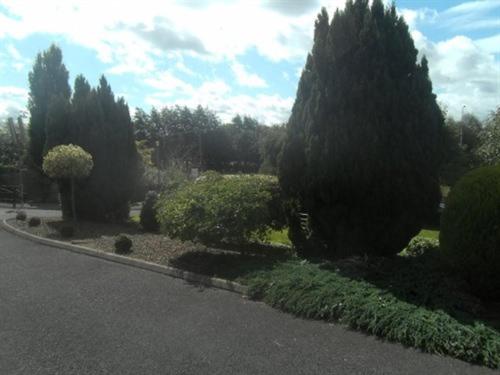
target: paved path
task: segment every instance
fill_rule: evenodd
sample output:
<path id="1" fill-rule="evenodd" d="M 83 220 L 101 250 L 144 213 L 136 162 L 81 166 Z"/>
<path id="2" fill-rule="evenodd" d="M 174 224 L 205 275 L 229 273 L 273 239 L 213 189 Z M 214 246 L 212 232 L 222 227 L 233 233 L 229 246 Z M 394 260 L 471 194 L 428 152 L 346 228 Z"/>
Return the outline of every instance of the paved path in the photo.
<path id="1" fill-rule="evenodd" d="M 347 330 L 337 325 L 293 318 L 263 304 L 249 301 L 234 293 L 213 289 L 201 288 L 167 276 L 41 245 L 16 237 L 0 229 L 0 374 L 121 374 L 288 374 L 492 374 L 496 372 L 456 360 L 422 353 Z"/>

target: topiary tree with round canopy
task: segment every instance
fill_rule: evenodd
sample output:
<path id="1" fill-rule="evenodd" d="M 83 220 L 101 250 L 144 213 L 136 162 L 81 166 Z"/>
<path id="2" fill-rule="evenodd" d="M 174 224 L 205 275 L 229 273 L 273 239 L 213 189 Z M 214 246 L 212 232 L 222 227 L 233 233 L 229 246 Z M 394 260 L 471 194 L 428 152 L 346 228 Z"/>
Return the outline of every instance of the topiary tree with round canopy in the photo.
<path id="1" fill-rule="evenodd" d="M 440 145 L 443 129 L 443 116 L 433 93 L 426 58 L 417 60 L 417 52 L 404 19 L 397 14 L 395 5 L 385 9 L 382 0 L 374 0 L 370 7 L 369 0 L 347 0 L 344 10 L 336 10 L 331 23 L 325 8 L 319 15 L 315 25 L 314 45 L 302 73 L 287 130 L 279 168 L 280 184 L 290 203 L 289 213 L 290 234 L 299 254 L 307 256 L 347 256 L 353 254 L 393 255 L 402 250 L 408 242 L 437 211 L 440 200 L 438 173 L 441 157 Z M 313 235 L 320 239 L 321 246 L 316 243 L 309 245 L 300 239 L 300 227 L 296 218 L 301 212 L 307 212 Z"/>
<path id="2" fill-rule="evenodd" d="M 60 145 L 53 148 L 47 153 L 43 160 L 43 171 L 51 178 L 61 180 L 67 179 L 70 180 L 71 188 L 71 200 L 73 221 L 76 221 L 75 192 L 75 180 L 88 177 L 93 167 L 93 162 L 91 154 L 90 154 L 77 145 L 70 144 L 68 145 Z"/>

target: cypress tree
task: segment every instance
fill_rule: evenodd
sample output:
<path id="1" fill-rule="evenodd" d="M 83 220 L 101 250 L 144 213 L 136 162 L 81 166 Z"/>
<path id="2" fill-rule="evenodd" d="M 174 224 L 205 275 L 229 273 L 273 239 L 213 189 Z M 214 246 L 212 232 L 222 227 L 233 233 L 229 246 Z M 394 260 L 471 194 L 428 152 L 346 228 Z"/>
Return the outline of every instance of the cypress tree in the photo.
<path id="1" fill-rule="evenodd" d="M 296 213 L 302 211 L 309 213 L 311 229 L 326 246 L 317 246 L 315 250 L 322 249 L 322 255 L 337 256 L 366 253 L 388 255 L 398 253 L 420 229 L 422 225 L 437 209 L 440 196 L 438 180 L 439 155 L 438 146 L 442 132 L 443 118 L 433 93 L 425 57 L 417 63 L 417 53 L 405 22 L 396 12 L 395 7 L 384 8 L 381 0 L 374 0 L 370 8 L 367 0 L 349 0 L 342 11 L 336 11 L 331 22 L 324 8 L 318 16 L 315 26 L 314 44 L 303 71 L 289 122 L 279 171 L 280 183 L 289 197 L 291 237 L 300 248 Z M 308 256 L 315 254 L 302 247 Z"/>
<path id="2" fill-rule="evenodd" d="M 52 101 L 57 100 L 59 106 L 64 106 L 63 101 L 69 101 L 71 91 L 68 81 L 69 74 L 65 66 L 62 61 L 62 53 L 59 47 L 52 45 L 47 50 L 37 55 L 32 71 L 29 74 L 29 83 L 30 89 L 28 107 L 30 114 L 29 133 L 30 137 L 29 154 L 31 161 L 37 168 L 41 168 L 43 155 L 46 150 L 46 132 L 48 116 Z M 58 115 L 53 112 L 50 116 L 53 122 Z"/>
<path id="3" fill-rule="evenodd" d="M 79 183 L 76 194 L 76 206 L 78 217 L 83 219 L 109 221 L 120 221 L 128 219 L 129 213 L 129 203 L 134 193 L 140 172 L 140 159 L 136 149 L 134 133 L 128 107 L 122 97 L 116 100 L 110 86 L 105 78 L 101 77 L 99 85 L 96 89 L 92 89 L 84 77 L 80 76 L 75 79 L 75 90 L 72 101 L 72 135 L 73 143 L 80 146 L 92 155 L 94 163 L 94 167 L 88 179 Z"/>

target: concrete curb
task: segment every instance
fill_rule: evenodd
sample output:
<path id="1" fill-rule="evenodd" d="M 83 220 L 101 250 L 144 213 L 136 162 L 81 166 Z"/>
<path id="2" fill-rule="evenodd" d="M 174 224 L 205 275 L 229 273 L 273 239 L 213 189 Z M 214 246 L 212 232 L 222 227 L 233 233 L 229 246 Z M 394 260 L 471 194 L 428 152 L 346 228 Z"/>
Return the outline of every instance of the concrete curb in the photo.
<path id="1" fill-rule="evenodd" d="M 78 245 L 75 245 L 60 241 L 48 239 L 31 234 L 14 227 L 7 222 L 7 218 L 0 222 L 2 228 L 11 233 L 26 239 L 49 246 L 87 255 L 122 264 L 163 274 L 173 277 L 183 279 L 187 281 L 201 284 L 206 286 L 213 287 L 245 295 L 248 289 L 247 287 L 238 283 L 223 279 L 211 277 L 183 270 L 146 261 L 106 252 Z"/>

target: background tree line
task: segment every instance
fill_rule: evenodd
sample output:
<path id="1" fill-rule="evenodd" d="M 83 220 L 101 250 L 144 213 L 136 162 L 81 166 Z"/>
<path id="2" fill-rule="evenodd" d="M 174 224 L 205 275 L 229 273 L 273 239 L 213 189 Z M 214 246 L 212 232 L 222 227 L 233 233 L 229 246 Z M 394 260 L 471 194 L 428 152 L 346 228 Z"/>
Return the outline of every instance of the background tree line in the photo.
<path id="1" fill-rule="evenodd" d="M 163 169 L 171 167 L 177 167 L 187 170 L 191 168 L 198 168 L 202 170 L 213 170 L 224 173 L 254 173 L 277 174 L 277 162 L 286 130 L 283 125 L 267 126 L 248 116 L 235 116 L 230 123 L 223 124 L 214 112 L 209 109 L 199 106 L 194 109 L 176 106 L 159 109 L 154 108 L 148 113 L 141 109 L 137 109 L 134 116 L 134 126 L 136 139 L 143 145 L 151 150 L 146 154 L 151 155 L 151 160 L 155 167 Z"/>

